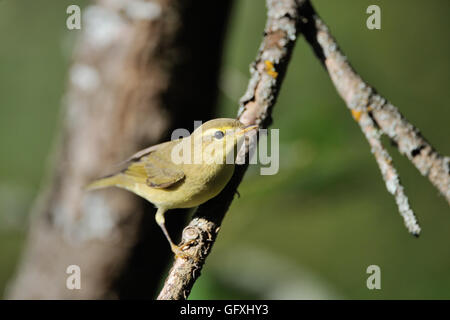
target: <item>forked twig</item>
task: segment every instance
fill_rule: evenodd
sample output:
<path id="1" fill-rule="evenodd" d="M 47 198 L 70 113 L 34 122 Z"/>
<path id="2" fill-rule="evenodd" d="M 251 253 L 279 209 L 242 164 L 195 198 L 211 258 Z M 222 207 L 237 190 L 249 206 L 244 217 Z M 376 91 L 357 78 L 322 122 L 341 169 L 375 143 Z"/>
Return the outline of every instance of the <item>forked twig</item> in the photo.
<path id="1" fill-rule="evenodd" d="M 416 167 L 422 175 L 426 176 L 431 182 L 450 203 L 450 158 L 440 155 L 422 136 L 419 131 L 401 115 L 397 108 L 380 95 L 359 76 L 351 66 L 346 57 L 339 48 L 337 43 L 330 33 L 328 28 L 315 11 L 309 1 L 305 1 L 300 8 L 300 17 L 301 31 L 327 70 L 338 92 L 350 110 L 354 118 L 358 122 L 370 145 L 379 166 L 388 191 L 393 194 L 406 226 L 411 233 L 417 236 L 420 232 L 420 228 L 408 201 L 396 170 L 393 165 L 391 157 L 381 142 L 381 135 L 383 134 L 389 137 L 397 147 L 400 153 L 407 157 Z"/>

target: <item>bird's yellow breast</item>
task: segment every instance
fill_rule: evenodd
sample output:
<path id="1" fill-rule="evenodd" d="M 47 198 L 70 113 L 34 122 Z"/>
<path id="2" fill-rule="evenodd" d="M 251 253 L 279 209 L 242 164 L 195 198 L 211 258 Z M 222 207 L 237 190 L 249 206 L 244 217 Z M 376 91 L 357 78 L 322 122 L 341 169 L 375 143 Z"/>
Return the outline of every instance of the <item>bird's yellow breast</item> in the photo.
<path id="1" fill-rule="evenodd" d="M 213 164 L 209 165 L 201 164 L 183 164 L 183 171 L 187 174 L 183 180 L 168 188 L 160 189 L 151 187 L 143 181 L 135 181 L 137 180 L 124 175 L 121 182 L 117 186 L 125 188 L 148 200 L 158 207 L 167 209 L 184 208 L 188 208 L 195 207 L 203 203 L 216 196 L 227 184 L 234 172 L 234 165 L 230 164 Z"/>

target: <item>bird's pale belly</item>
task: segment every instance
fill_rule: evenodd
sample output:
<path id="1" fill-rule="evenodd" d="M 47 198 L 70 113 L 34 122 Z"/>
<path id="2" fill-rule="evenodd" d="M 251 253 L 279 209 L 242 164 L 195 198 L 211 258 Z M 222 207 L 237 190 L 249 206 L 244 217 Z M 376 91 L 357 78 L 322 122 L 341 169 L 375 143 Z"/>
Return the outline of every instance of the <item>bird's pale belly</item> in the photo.
<path id="1" fill-rule="evenodd" d="M 151 202 L 158 207 L 167 209 L 184 208 L 190 208 L 195 207 L 203 203 L 216 196 L 223 189 L 230 179 L 234 171 L 234 165 L 225 165 L 219 170 L 211 170 L 211 175 L 205 175 L 205 171 L 201 174 L 207 178 L 202 180 L 195 177 L 189 176 L 179 183 L 171 187 L 163 189 L 152 188 L 146 184 L 138 183 L 132 183 L 125 188 L 135 193 Z"/>

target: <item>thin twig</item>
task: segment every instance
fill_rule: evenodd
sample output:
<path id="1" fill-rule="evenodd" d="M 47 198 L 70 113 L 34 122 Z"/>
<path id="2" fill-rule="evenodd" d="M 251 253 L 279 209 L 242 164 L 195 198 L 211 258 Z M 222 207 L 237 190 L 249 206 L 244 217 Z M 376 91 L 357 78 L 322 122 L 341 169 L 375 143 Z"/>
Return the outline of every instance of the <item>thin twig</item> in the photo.
<path id="1" fill-rule="evenodd" d="M 386 185 L 387 190 L 394 196 L 400 213 L 404 220 L 404 224 L 410 233 L 416 236 L 419 236 L 421 230 L 413 211 L 410 207 L 408 199 L 404 192 L 404 188 L 400 182 L 400 178 L 392 162 L 392 158 L 384 147 L 381 141 L 381 133 L 368 113 L 366 113 L 359 115 L 353 115 L 356 117 L 361 117 L 357 120 L 371 147 L 371 150 L 375 157 Z"/>
<path id="2" fill-rule="evenodd" d="M 275 103 L 295 43 L 298 30 L 298 8 L 305 0 L 267 0 L 268 17 L 264 33 L 264 37 L 257 56 L 250 69 L 251 75 L 247 91 L 241 100 L 241 106 L 238 113 L 238 119 L 246 125 L 257 124 L 263 129 L 271 123 L 271 109 Z M 217 236 L 223 218 L 233 198 L 247 168 L 247 164 L 237 165 L 233 177 L 227 186 L 218 196 L 199 207 L 193 219 L 183 232 L 182 244 L 194 240 L 196 241 L 185 251 L 190 258 L 176 258 L 167 278 L 164 287 L 157 298 L 162 300 L 173 299 L 186 299 L 195 281 L 198 277 L 205 261 Z"/>
<path id="3" fill-rule="evenodd" d="M 400 113 L 398 109 L 377 93 L 375 89 L 367 84 L 354 70 L 330 33 L 327 27 L 317 14 L 309 1 L 305 1 L 300 9 L 300 24 L 301 31 L 327 70 L 338 92 L 352 113 L 355 120 L 359 123 L 362 130 L 368 140 L 381 171 L 389 192 L 394 195 L 401 214 L 409 231 L 415 235 L 419 233 L 420 229 L 413 213 L 408 204 L 408 199 L 404 193 L 397 173 L 392 163 L 392 159 L 382 144 L 378 133 L 387 135 L 397 147 L 400 153 L 404 155 L 414 164 L 421 174 L 427 177 L 446 199 L 450 204 L 450 181 L 449 176 L 450 166 L 450 158 L 441 155 L 423 138 L 418 129 L 408 122 Z"/>

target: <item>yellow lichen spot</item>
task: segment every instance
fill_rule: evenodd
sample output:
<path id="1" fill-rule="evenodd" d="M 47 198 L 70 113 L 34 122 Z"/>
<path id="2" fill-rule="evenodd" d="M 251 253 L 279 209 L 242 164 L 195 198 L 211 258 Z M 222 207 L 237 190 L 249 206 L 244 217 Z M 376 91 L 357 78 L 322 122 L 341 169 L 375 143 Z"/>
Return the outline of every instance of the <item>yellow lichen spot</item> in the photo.
<path id="1" fill-rule="evenodd" d="M 368 110 L 369 112 L 373 110 L 372 106 L 368 106 L 367 108 L 367 112 Z"/>
<path id="2" fill-rule="evenodd" d="M 266 71 L 267 73 L 268 74 L 275 79 L 278 75 L 278 72 L 276 72 L 273 63 L 269 60 L 265 60 Z"/>
<path id="3" fill-rule="evenodd" d="M 269 60 L 265 60 L 266 70 L 273 70 L 274 68 L 274 67 L 273 63 Z"/>
<path id="4" fill-rule="evenodd" d="M 361 111 L 353 110 L 351 110 L 352 115 L 355 120 L 358 121 L 359 121 L 362 113 Z"/>

